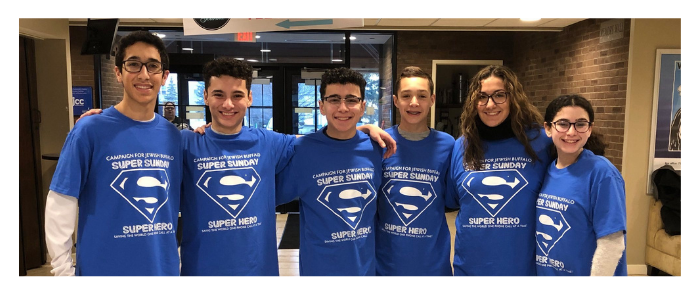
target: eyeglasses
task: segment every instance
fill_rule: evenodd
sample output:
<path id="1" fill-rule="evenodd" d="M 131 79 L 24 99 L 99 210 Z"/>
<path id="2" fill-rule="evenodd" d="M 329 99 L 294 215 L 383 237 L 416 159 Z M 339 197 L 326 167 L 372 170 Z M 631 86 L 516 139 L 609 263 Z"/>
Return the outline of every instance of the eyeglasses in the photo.
<path id="1" fill-rule="evenodd" d="M 337 96 L 333 95 L 335 96 L 329 96 L 321 99 L 333 105 L 339 106 L 340 105 L 342 101 L 344 101 L 346 106 L 349 107 L 353 107 L 360 103 L 363 100 L 359 97 L 353 96 L 348 96 L 344 98 L 339 97 L 341 96 Z"/>
<path id="2" fill-rule="evenodd" d="M 506 102 L 508 93 L 504 91 L 499 91 L 489 95 L 488 95 L 484 93 L 478 93 L 476 97 L 478 104 L 483 106 L 488 104 L 489 99 L 494 100 L 492 101 L 496 104 L 502 104 Z"/>
<path id="3" fill-rule="evenodd" d="M 564 119 L 549 123 L 554 125 L 554 129 L 558 131 L 559 132 L 568 132 L 568 131 L 571 127 L 573 125 L 575 130 L 580 133 L 584 133 L 588 131 L 592 122 L 584 121 L 569 122 L 568 120 Z"/>
<path id="4" fill-rule="evenodd" d="M 141 72 L 143 66 L 146 66 L 146 69 L 149 73 L 156 74 L 162 73 L 163 69 L 163 63 L 155 61 L 143 63 L 137 60 L 126 60 L 123 64 L 124 68 L 127 72 L 134 73 Z"/>
<path id="5" fill-rule="evenodd" d="M 167 106 L 163 108 L 165 109 L 163 110 L 173 110 L 176 108 L 172 106 Z"/>

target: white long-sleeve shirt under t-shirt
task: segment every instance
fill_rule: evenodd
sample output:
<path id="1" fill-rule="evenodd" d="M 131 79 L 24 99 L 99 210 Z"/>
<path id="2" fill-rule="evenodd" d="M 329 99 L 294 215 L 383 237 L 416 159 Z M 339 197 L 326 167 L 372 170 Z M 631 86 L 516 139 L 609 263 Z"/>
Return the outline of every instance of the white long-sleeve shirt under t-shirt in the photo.
<path id="1" fill-rule="evenodd" d="M 51 259 L 52 273 L 56 276 L 75 276 L 75 268 L 73 264 L 72 254 L 73 240 L 72 236 L 75 229 L 78 205 L 77 198 L 61 194 L 54 191 L 50 190 L 47 198 L 45 214 L 45 223 L 46 243 Z"/>

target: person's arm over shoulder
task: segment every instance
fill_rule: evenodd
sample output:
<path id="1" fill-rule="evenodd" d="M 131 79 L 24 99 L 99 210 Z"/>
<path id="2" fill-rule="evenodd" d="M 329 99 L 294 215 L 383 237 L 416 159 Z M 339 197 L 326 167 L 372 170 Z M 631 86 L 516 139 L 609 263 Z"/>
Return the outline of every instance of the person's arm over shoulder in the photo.
<path id="1" fill-rule="evenodd" d="M 73 265 L 72 253 L 73 241 L 72 237 L 75 227 L 78 206 L 78 202 L 77 198 L 61 194 L 50 189 L 47 199 L 45 213 L 45 224 L 46 242 L 49 254 L 51 258 L 52 273 L 56 276 L 75 276 L 75 269 Z"/>

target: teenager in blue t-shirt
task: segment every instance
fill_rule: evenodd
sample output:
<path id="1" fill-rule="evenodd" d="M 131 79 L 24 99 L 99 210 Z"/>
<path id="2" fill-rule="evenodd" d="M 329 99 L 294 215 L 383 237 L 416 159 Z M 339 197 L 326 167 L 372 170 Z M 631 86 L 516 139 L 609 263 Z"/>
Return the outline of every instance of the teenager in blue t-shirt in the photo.
<path id="1" fill-rule="evenodd" d="M 603 156 L 605 147 L 601 135 L 593 132 L 594 112 L 589 101 L 578 95 L 564 95 L 553 100 L 547 108 L 544 119 L 547 136 L 551 137 L 556 148 L 557 157 L 549 167 L 537 202 L 536 213 L 537 275 L 592 276 L 627 276 L 627 267 L 625 249 L 626 214 L 624 182 L 619 171 Z"/>
<path id="2" fill-rule="evenodd" d="M 376 275 L 374 218 L 376 213 L 377 190 L 381 182 L 382 149 L 366 135 L 355 128 L 365 111 L 364 91 L 366 83 L 361 73 L 345 68 L 328 70 L 322 77 L 320 110 L 327 120 L 329 125 L 314 133 L 297 139 L 295 154 L 288 165 L 278 177 L 277 204 L 284 204 L 298 197 L 300 213 L 300 242 L 299 257 L 300 275 Z"/>
<path id="3" fill-rule="evenodd" d="M 396 84 L 398 90 L 393 99 L 401 118 L 400 124 L 387 130 L 397 142 L 397 153 L 383 161 L 382 184 L 377 202 L 376 239 L 377 275 L 401 276 L 417 276 L 452 275 L 450 260 L 451 240 L 445 214 L 445 192 L 453 186 L 447 179 L 454 138 L 448 134 L 428 128 L 428 114 L 435 101 L 433 81 L 427 73 L 417 67 L 406 67 L 399 77 Z"/>
<path id="4" fill-rule="evenodd" d="M 204 136 L 183 129 L 184 169 L 182 200 L 182 241 L 181 245 L 182 275 L 279 275 L 276 245 L 275 188 L 274 176 L 286 165 L 294 152 L 293 143 L 295 136 L 281 134 L 264 129 L 243 127 L 243 119 L 252 103 L 251 88 L 253 69 L 244 62 L 226 57 L 221 57 L 206 64 L 202 72 L 205 80 L 204 100 L 212 114 L 212 124 Z"/>
<path id="5" fill-rule="evenodd" d="M 457 185 L 457 191 L 449 194 L 446 200 L 447 207 L 460 209 L 456 219 L 456 232 L 453 267 L 455 275 L 511 275 L 522 276 L 535 275 L 535 242 L 534 207 L 546 168 L 551 160 L 547 153 L 551 143 L 538 123 L 543 118 L 529 101 L 515 74 L 505 66 L 487 66 L 475 75 L 469 89 L 469 97 L 462 114 L 462 136 L 455 142 L 451 162 L 451 178 Z"/>
<path id="6" fill-rule="evenodd" d="M 125 36 L 118 45 L 114 68 L 117 79 L 124 87 L 123 100 L 115 106 L 106 109 L 102 115 L 81 119 L 70 132 L 64 145 L 51 183 L 46 205 L 46 240 L 54 275 L 179 275 L 179 260 L 176 237 L 182 167 L 181 140 L 180 133 L 171 123 L 153 112 L 160 87 L 165 83 L 168 75 L 168 59 L 163 42 L 157 37 L 146 31 L 138 31 Z M 71 254 L 73 229 L 78 206 L 79 208 L 76 253 L 77 264 L 74 269 Z"/>

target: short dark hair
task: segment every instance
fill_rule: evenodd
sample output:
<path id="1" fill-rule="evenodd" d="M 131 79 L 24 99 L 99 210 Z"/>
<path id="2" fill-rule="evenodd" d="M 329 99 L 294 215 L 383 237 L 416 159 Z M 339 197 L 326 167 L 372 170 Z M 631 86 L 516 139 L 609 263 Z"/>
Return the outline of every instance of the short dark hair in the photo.
<path id="1" fill-rule="evenodd" d="M 351 69 L 343 67 L 338 68 L 329 69 L 322 75 L 320 92 L 322 97 L 324 96 L 326 91 L 326 87 L 330 84 L 353 84 L 359 86 L 361 95 L 361 99 L 364 100 L 365 94 L 366 81 L 361 73 Z"/>
<path id="2" fill-rule="evenodd" d="M 238 79 L 245 80 L 248 92 L 250 93 L 251 89 L 253 70 L 251 66 L 245 62 L 229 57 L 219 57 L 214 60 L 209 62 L 204 65 L 203 72 L 205 84 L 205 91 L 210 85 L 210 80 L 212 76 L 219 77 L 223 75 L 227 75 Z"/>
<path id="3" fill-rule="evenodd" d="M 545 116 L 544 114 L 545 125 L 551 128 L 552 126 L 551 122 L 560 110 L 565 107 L 579 107 L 585 110 L 589 117 L 590 122 L 594 123 L 594 110 L 590 102 L 585 98 L 576 94 L 572 94 L 568 95 L 563 95 L 556 98 L 550 102 L 546 109 Z M 603 139 L 603 135 L 596 131 L 592 131 L 591 134 L 583 148 L 590 149 L 595 155 L 604 155 L 606 146 Z M 552 154 L 556 157 L 556 149 L 553 145 L 554 152 Z"/>
<path id="4" fill-rule="evenodd" d="M 170 105 L 175 106 L 174 102 L 170 101 L 168 101 L 164 103 L 164 106 Z"/>
<path id="5" fill-rule="evenodd" d="M 401 85 L 401 80 L 405 78 L 409 78 L 414 77 L 424 78 L 428 80 L 429 90 L 431 95 L 434 94 L 434 83 L 430 75 L 426 72 L 420 68 L 415 66 L 410 66 L 403 69 L 396 82 L 397 93 L 400 89 Z"/>
<path id="6" fill-rule="evenodd" d="M 157 36 L 147 31 L 142 30 L 138 31 L 135 31 L 120 39 L 119 43 L 116 50 L 115 59 L 115 64 L 119 69 L 120 72 L 122 72 L 122 67 L 124 60 L 125 54 L 125 50 L 130 46 L 138 42 L 142 42 L 153 46 L 157 49 L 161 58 L 161 62 L 163 65 L 163 71 L 169 70 L 169 58 L 167 53 L 166 48 L 162 40 Z M 163 76 L 165 76 L 165 72 L 163 72 Z"/>

